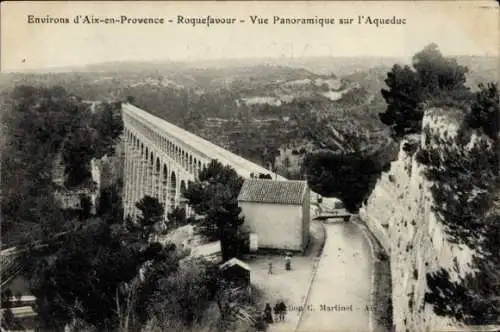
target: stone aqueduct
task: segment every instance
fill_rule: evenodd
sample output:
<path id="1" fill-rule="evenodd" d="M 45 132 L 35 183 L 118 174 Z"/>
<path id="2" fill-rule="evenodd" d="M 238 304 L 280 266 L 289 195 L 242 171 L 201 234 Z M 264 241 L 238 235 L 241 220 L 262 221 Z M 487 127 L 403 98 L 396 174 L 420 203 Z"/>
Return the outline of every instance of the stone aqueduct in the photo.
<path id="1" fill-rule="evenodd" d="M 158 198 L 165 208 L 165 214 L 176 206 L 184 206 L 188 215 L 191 211 L 184 203 L 181 196 L 182 189 L 187 188 L 189 180 L 194 180 L 198 174 L 212 159 L 216 159 L 223 164 L 232 166 L 236 172 L 245 178 L 250 178 L 250 174 L 271 173 L 269 170 L 232 153 L 195 135 L 128 103 L 122 103 L 122 113 L 124 124 L 124 149 L 125 155 L 124 178 L 124 203 L 125 215 L 137 216 L 138 212 L 134 204 L 146 195 Z M 273 174 L 274 179 L 287 180 L 283 177 Z"/>

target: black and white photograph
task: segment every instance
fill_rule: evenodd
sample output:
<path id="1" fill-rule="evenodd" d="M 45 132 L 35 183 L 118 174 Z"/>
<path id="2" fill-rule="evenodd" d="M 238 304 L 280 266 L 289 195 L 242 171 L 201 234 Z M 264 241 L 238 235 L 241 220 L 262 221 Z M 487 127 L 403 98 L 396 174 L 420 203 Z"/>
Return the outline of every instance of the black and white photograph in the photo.
<path id="1" fill-rule="evenodd" d="M 498 1 L 3 1 L 0 6 L 0 168 L 1 320 L 0 331 L 89 332 L 434 332 L 500 331 L 500 141 L 499 126 L 500 18 Z"/>

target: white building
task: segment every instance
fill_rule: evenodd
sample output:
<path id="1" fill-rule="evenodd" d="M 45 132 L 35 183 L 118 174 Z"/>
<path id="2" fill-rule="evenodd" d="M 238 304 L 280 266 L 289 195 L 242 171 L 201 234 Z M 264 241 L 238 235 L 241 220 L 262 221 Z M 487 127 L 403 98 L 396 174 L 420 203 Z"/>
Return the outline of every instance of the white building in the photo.
<path id="1" fill-rule="evenodd" d="M 258 248 L 281 249 L 299 251 L 303 251 L 307 245 L 309 240 L 310 214 L 310 191 L 305 181 L 279 181 L 264 179 L 246 179 L 242 187 L 238 199 L 238 203 L 245 218 L 245 224 L 251 232 L 257 234 Z"/>
<path id="2" fill-rule="evenodd" d="M 222 256 L 221 245 L 220 241 L 215 241 L 213 242 L 207 243 L 193 248 L 191 252 L 190 257 L 195 258 L 202 258 L 213 261 L 218 262 L 222 259 Z"/>

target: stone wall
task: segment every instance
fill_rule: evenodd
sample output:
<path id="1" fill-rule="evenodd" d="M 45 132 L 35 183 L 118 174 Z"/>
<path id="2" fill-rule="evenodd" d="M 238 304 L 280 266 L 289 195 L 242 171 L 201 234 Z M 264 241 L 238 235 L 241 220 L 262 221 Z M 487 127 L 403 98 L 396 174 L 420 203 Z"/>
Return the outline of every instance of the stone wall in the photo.
<path id="1" fill-rule="evenodd" d="M 383 173 L 370 197 L 360 211 L 360 216 L 382 245 L 390 256 L 393 291 L 392 295 L 393 307 L 393 321 L 397 331 L 431 331 L 444 330 L 448 331 L 460 328 L 460 324 L 447 318 L 435 315 L 431 305 L 425 303 L 424 298 L 427 288 L 426 274 L 442 267 L 450 272 L 453 281 L 471 270 L 469 266 L 473 252 L 467 248 L 447 241 L 442 224 L 432 212 L 433 199 L 429 189 L 431 184 L 424 178 L 423 167 L 415 159 L 414 153 L 404 151 L 403 147 L 405 143 L 424 144 L 426 140 L 424 135 L 416 135 L 401 143 L 397 160 L 391 163 L 389 171 Z M 457 127 L 454 121 L 447 121 L 445 116 L 436 110 L 428 110 L 424 118 L 424 126 L 428 125 L 431 132 L 449 136 L 455 134 Z"/>
<path id="2" fill-rule="evenodd" d="M 123 179 L 124 163 L 124 148 L 123 146 L 124 142 L 121 138 L 116 145 L 115 150 L 113 155 L 106 155 L 96 161 L 96 163 L 99 173 L 99 178 L 100 188 L 107 188 L 111 186 L 116 184 Z"/>

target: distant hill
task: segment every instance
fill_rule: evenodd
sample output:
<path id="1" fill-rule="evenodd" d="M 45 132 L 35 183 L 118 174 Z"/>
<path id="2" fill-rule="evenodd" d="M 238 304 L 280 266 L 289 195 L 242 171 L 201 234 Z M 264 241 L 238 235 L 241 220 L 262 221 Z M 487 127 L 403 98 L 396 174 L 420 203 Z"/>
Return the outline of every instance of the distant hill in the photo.
<path id="1" fill-rule="evenodd" d="M 392 66 L 379 66 L 364 71 L 360 71 L 341 77 L 345 80 L 351 82 L 357 82 L 361 86 L 366 89 L 368 93 L 373 94 L 380 94 L 380 90 L 385 86 L 385 81 L 387 74 L 391 69 Z"/>
<path id="2" fill-rule="evenodd" d="M 291 81 L 317 77 L 316 75 L 304 69 L 277 65 L 255 65 L 257 66 L 239 67 L 213 68 L 199 69 L 186 69 L 182 70 L 182 75 L 191 77 L 199 86 L 204 88 L 215 87 L 221 87 L 228 88 L 231 86 L 245 86 L 248 88 L 263 87 L 278 81 Z"/>
<path id="3" fill-rule="evenodd" d="M 363 72 L 375 67 L 390 67 L 396 63 L 405 63 L 409 62 L 409 59 L 394 57 L 313 57 L 301 58 L 287 60 L 286 64 L 293 67 L 300 67 L 308 70 L 316 74 L 323 75 L 334 74 L 338 76 L 344 76 L 359 72 Z"/>
<path id="4" fill-rule="evenodd" d="M 409 61 L 407 59 L 391 57 L 307 57 L 303 58 L 264 58 L 242 59 L 227 59 L 188 61 L 141 61 L 109 62 L 90 64 L 85 66 L 63 67 L 57 67 L 34 70 L 28 70 L 24 72 L 50 73 L 74 72 L 89 73 L 160 73 L 162 74 L 183 72 L 192 69 L 228 69 L 258 67 L 275 66 L 300 68 L 319 75 L 328 75 L 335 74 L 341 76 L 350 74 L 359 71 L 363 71 L 376 66 L 390 66 L 397 62 Z"/>
<path id="5" fill-rule="evenodd" d="M 165 75 L 192 74 L 194 70 L 200 70 L 196 76 L 218 72 L 218 75 L 235 75 L 239 76 L 252 73 L 256 76 L 266 74 L 266 68 L 275 67 L 273 71 L 277 68 L 290 68 L 307 71 L 309 74 L 345 76 L 367 71 L 374 68 L 389 68 L 396 64 L 411 64 L 411 57 L 335 57 L 325 56 L 323 57 L 283 58 L 222 59 L 189 61 L 140 61 L 110 62 L 91 64 L 85 66 L 50 68 L 39 70 L 31 70 L 26 72 L 53 73 L 70 72 L 112 74 L 132 74 L 152 75 L 156 74 Z M 457 58 L 460 63 L 469 67 L 473 80 L 498 80 L 498 57 L 476 56 L 458 56 Z"/>
<path id="6" fill-rule="evenodd" d="M 467 75 L 468 83 L 473 88 L 477 87 L 479 83 L 492 82 L 499 82 L 499 73 L 500 69 L 498 57 L 469 56 L 461 56 L 457 58 L 457 59 L 460 64 L 467 66 L 469 70 L 469 74 Z"/>

